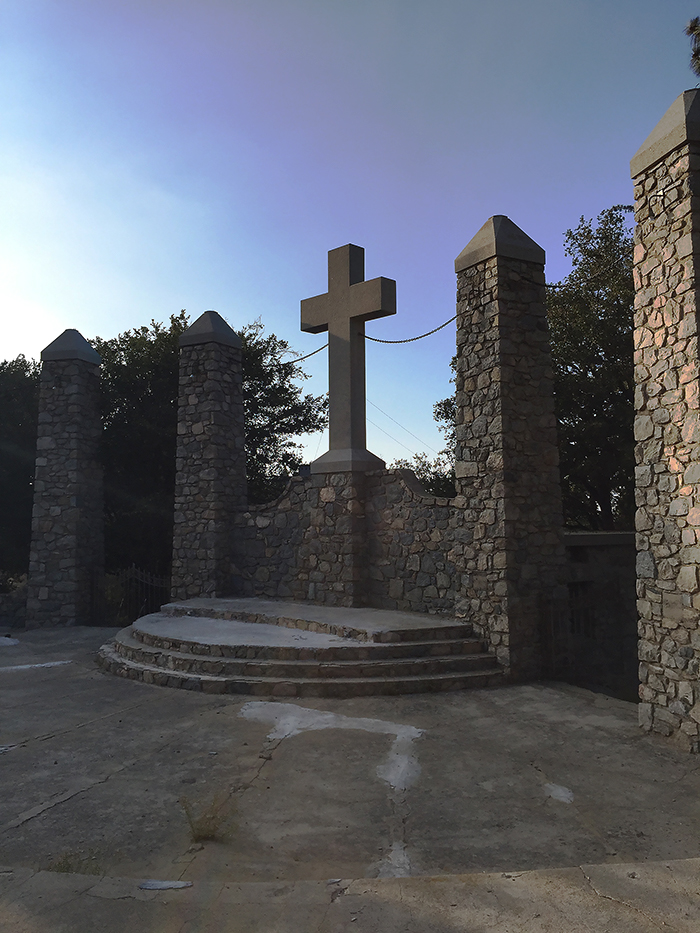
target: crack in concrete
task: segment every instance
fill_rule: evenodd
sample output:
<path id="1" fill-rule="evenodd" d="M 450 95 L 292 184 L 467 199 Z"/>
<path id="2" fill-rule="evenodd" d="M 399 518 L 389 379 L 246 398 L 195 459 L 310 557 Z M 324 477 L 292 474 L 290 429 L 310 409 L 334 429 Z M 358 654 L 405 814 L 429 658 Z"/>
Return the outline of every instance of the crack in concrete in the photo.
<path id="1" fill-rule="evenodd" d="M 332 906 L 337 897 L 347 889 L 343 889 L 343 891 L 335 891 L 331 892 L 329 901 L 320 919 L 317 927 L 315 933 L 320 933 L 321 930 L 325 928 L 325 924 L 329 913 Z"/>
<path id="2" fill-rule="evenodd" d="M 102 778 L 83 783 L 76 787 L 57 795 L 26 811 L 4 826 L 5 831 L 17 828 L 25 823 L 58 805 L 100 784 L 106 783 L 113 776 L 134 765 L 137 760 L 132 760 L 123 764 Z"/>
<path id="3" fill-rule="evenodd" d="M 66 735 L 77 730 L 119 715 L 126 714 L 144 705 L 142 701 L 131 706 L 110 712 L 103 715 L 87 721 L 78 723 L 62 730 L 31 736 L 18 742 L 13 748 L 24 747 L 33 742 L 45 741 L 54 738 Z"/>
<path id="4" fill-rule="evenodd" d="M 634 911 L 644 917 L 660 929 L 664 928 L 671 929 L 665 921 L 656 919 L 648 914 L 640 908 L 628 902 L 622 900 L 611 895 L 605 894 L 599 891 L 595 886 L 591 878 L 586 873 L 583 867 L 578 866 L 585 879 L 587 884 L 597 897 L 609 900 L 614 903 L 618 904 Z"/>

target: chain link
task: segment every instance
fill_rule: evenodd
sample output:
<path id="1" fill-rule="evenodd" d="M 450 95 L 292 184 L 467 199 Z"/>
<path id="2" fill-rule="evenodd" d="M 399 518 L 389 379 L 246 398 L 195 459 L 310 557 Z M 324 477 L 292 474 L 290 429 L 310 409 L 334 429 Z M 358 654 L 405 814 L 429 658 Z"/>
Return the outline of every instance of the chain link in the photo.
<path id="1" fill-rule="evenodd" d="M 419 336 L 402 340 L 386 340 L 372 337 L 365 334 L 365 339 L 384 344 L 403 344 L 417 341 L 438 332 L 456 319 L 457 314 L 444 323 L 432 330 Z"/>

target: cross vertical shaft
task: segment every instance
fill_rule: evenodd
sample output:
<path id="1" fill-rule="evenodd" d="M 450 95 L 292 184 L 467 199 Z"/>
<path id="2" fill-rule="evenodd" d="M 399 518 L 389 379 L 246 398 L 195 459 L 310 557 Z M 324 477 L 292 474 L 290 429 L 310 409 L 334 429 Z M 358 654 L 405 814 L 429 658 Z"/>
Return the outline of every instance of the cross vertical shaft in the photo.
<path id="1" fill-rule="evenodd" d="M 329 451 L 311 465 L 314 472 L 381 469 L 385 464 L 366 449 L 365 342 L 365 320 L 396 314 L 396 287 L 394 281 L 381 277 L 364 282 L 364 249 L 349 243 L 328 253 L 328 293 L 301 301 L 301 329 L 306 332 L 317 333 L 329 331 Z"/>

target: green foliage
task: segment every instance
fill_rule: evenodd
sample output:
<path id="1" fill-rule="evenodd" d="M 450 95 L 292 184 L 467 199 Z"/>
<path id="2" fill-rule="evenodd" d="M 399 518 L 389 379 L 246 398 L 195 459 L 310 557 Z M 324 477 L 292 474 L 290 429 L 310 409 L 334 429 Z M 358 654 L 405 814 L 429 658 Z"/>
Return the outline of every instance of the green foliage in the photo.
<path id="1" fill-rule="evenodd" d="M 392 469 L 411 469 L 416 475 L 426 492 L 435 496 L 450 498 L 456 496 L 454 464 L 443 450 L 435 459 L 431 460 L 423 453 L 416 453 L 411 460 L 401 459 L 397 460 L 390 465 Z"/>
<path id="2" fill-rule="evenodd" d="M 399 459 L 391 464 L 392 468 L 411 469 L 421 482 L 426 492 L 436 496 L 450 498 L 456 496 L 455 475 L 455 445 L 456 441 L 455 430 L 456 408 L 455 397 L 452 395 L 433 404 L 433 417 L 446 441 L 446 447 L 432 460 L 423 452 L 415 454 L 411 460 Z M 456 357 L 452 357 L 450 364 L 453 374 L 456 367 Z M 449 381 L 454 382 L 454 375 Z"/>
<path id="3" fill-rule="evenodd" d="M 102 455 L 105 484 L 105 536 L 106 568 L 114 571 L 134 564 L 159 575 L 168 575 L 171 554 L 177 420 L 179 337 L 189 324 L 187 313 L 183 310 L 166 324 L 155 322 L 108 339 L 96 338 L 90 341 L 102 358 L 101 379 L 103 420 Z M 246 447 L 249 499 L 253 504 L 271 500 L 282 491 L 288 477 L 299 470 L 302 449 L 295 436 L 324 429 L 327 419 L 327 399 L 306 394 L 294 383 L 307 377 L 295 359 L 283 359 L 290 352 L 288 344 L 272 334 L 266 335 L 259 320 L 238 332 L 243 342 L 243 396 L 246 415 Z M 0 569 L 13 576 L 27 571 L 31 526 L 32 490 L 38 411 L 39 364 L 21 356 L 0 366 Z"/>
<path id="4" fill-rule="evenodd" d="M 272 334 L 265 336 L 263 324 L 259 320 L 238 331 L 243 343 L 243 393 L 246 422 L 246 465 L 248 480 L 248 492 L 250 503 L 261 503 L 269 501 L 281 493 L 289 476 L 294 475 L 302 464 L 301 445 L 292 439 L 298 435 L 323 430 L 327 423 L 327 398 L 304 394 L 294 381 L 308 378 L 295 359 L 282 359 L 290 351 L 289 344 Z"/>
<path id="5" fill-rule="evenodd" d="M 106 567 L 113 570 L 133 564 L 159 574 L 167 574 L 171 556 L 178 387 L 178 339 L 189 323 L 185 310 L 178 315 L 171 316 L 169 328 L 152 321 L 150 326 L 127 331 L 109 340 L 97 338 L 91 342 L 102 358 L 103 412 L 103 460 L 105 468 L 105 513 Z M 256 504 L 274 498 L 301 464 L 301 448 L 293 436 L 322 429 L 326 422 L 326 400 L 305 394 L 291 380 L 305 378 L 302 368 L 292 360 L 284 361 L 282 356 L 290 351 L 287 343 L 272 334 L 266 336 L 259 320 L 238 331 L 243 343 L 243 396 L 245 411 L 246 453 L 249 501 Z"/>
<path id="6" fill-rule="evenodd" d="M 127 331 L 107 340 L 98 337 L 90 341 L 102 358 L 101 378 L 103 423 L 102 452 L 105 486 L 105 556 L 107 569 L 116 569 L 135 564 L 161 574 L 167 573 L 171 557 L 178 386 L 178 338 L 188 325 L 187 314 L 182 310 L 179 315 L 171 315 L 169 327 L 152 321 L 150 325 Z"/>
<path id="7" fill-rule="evenodd" d="M 572 272 L 548 291 L 547 312 L 550 325 L 565 518 L 568 525 L 606 530 L 632 527 L 634 456 L 633 423 L 633 313 L 634 291 L 632 272 L 633 238 L 626 219 L 631 207 L 617 205 L 601 212 L 595 225 L 582 217 L 577 227 L 565 234 L 565 250 L 572 260 Z"/>
<path id="8" fill-rule="evenodd" d="M 632 275 L 633 237 L 626 220 L 630 207 L 618 205 L 599 213 L 596 224 L 582 217 L 577 227 L 565 233 L 565 252 L 572 258 L 572 271 L 563 281 L 548 288 L 547 311 L 550 327 L 565 520 L 569 526 L 596 529 L 633 528 L 633 483 L 634 461 L 633 419 L 633 355 L 632 340 L 634 291 Z M 434 417 L 446 437 L 447 447 L 442 455 L 453 458 L 455 439 L 455 400 L 453 395 L 434 404 Z"/>
<path id="9" fill-rule="evenodd" d="M 456 400 L 454 394 L 435 403 L 433 407 L 433 418 L 437 422 L 439 430 L 443 433 L 446 443 L 446 448 L 442 451 L 440 456 L 446 458 L 454 473 L 456 438 Z M 456 355 L 449 362 L 453 375 L 456 371 Z M 454 375 L 449 380 L 454 383 Z"/>
<path id="10" fill-rule="evenodd" d="M 31 527 L 32 488 L 36 447 L 40 368 L 37 363 L 20 356 L 14 360 L 0 362 L 0 570 L 13 575 L 25 573 L 28 567 Z"/>
<path id="11" fill-rule="evenodd" d="M 692 41 L 690 68 L 696 76 L 700 76 L 700 17 L 693 17 L 685 28 L 685 33 Z"/>

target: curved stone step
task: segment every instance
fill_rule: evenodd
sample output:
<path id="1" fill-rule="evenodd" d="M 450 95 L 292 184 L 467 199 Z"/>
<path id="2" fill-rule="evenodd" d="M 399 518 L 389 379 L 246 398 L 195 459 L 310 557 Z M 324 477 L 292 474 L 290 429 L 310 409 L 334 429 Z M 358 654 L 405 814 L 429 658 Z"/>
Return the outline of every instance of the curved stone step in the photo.
<path id="1" fill-rule="evenodd" d="M 291 601 L 233 597 L 229 598 L 199 598 L 162 605 L 159 615 L 163 616 L 231 620 L 262 624 L 271 624 L 303 631 L 322 633 L 364 641 L 391 643 L 405 641 L 448 640 L 473 636 L 471 625 L 447 617 L 431 616 L 421 613 L 369 608 L 351 608 L 329 607 Z M 337 620 L 342 614 L 342 621 Z"/>
<path id="2" fill-rule="evenodd" d="M 211 621 L 220 626 L 222 621 L 237 623 L 241 620 L 225 620 L 201 616 L 193 618 L 186 637 L 177 634 L 172 625 L 163 624 L 172 618 L 161 614 L 152 614 L 136 621 L 128 630 L 130 636 L 144 645 L 158 649 L 213 657 L 282 660 L 302 660 L 313 659 L 321 661 L 419 657 L 432 655 L 475 654 L 484 652 L 484 643 L 473 637 L 463 637 L 455 639 L 442 639 L 402 641 L 393 643 L 365 641 L 335 636 L 336 640 L 325 644 L 255 644 L 249 639 L 237 644 L 220 638 L 206 630 L 197 632 L 199 619 L 203 625 Z M 270 623 L 242 622 L 246 627 L 250 627 L 250 636 Z"/>
<path id="3" fill-rule="evenodd" d="M 122 657 L 112 645 L 102 646 L 98 654 L 98 662 L 102 668 L 113 674 L 146 683 L 212 693 L 221 693 L 263 696 L 306 697 L 347 697 L 373 695 L 391 695 L 437 691 L 448 691 L 500 685 L 504 680 L 504 672 L 500 669 L 482 670 L 469 672 L 430 674 L 399 677 L 325 678 L 302 678 L 282 680 L 277 677 L 228 677 L 172 671 Z"/>
<path id="4" fill-rule="evenodd" d="M 378 645 L 346 646 L 335 648 L 309 648 L 291 649 L 282 647 L 262 646 L 266 651 L 266 657 L 230 656 L 214 656 L 194 649 L 211 647 L 190 642 L 185 652 L 165 647 L 147 645 L 133 635 L 133 629 L 125 629 L 117 634 L 112 644 L 116 652 L 126 660 L 181 673 L 190 673 L 221 676 L 228 678 L 273 677 L 280 679 L 318 678 L 327 679 L 376 677 L 397 678 L 427 674 L 456 673 L 494 668 L 497 663 L 495 657 L 484 652 L 440 655 L 431 654 L 397 657 L 389 649 L 400 646 Z M 249 650 L 250 646 L 226 646 Z M 284 656 L 289 652 L 295 652 L 296 656 Z M 332 650 L 335 656 L 327 657 Z M 356 656 L 359 650 L 364 656 Z"/>

